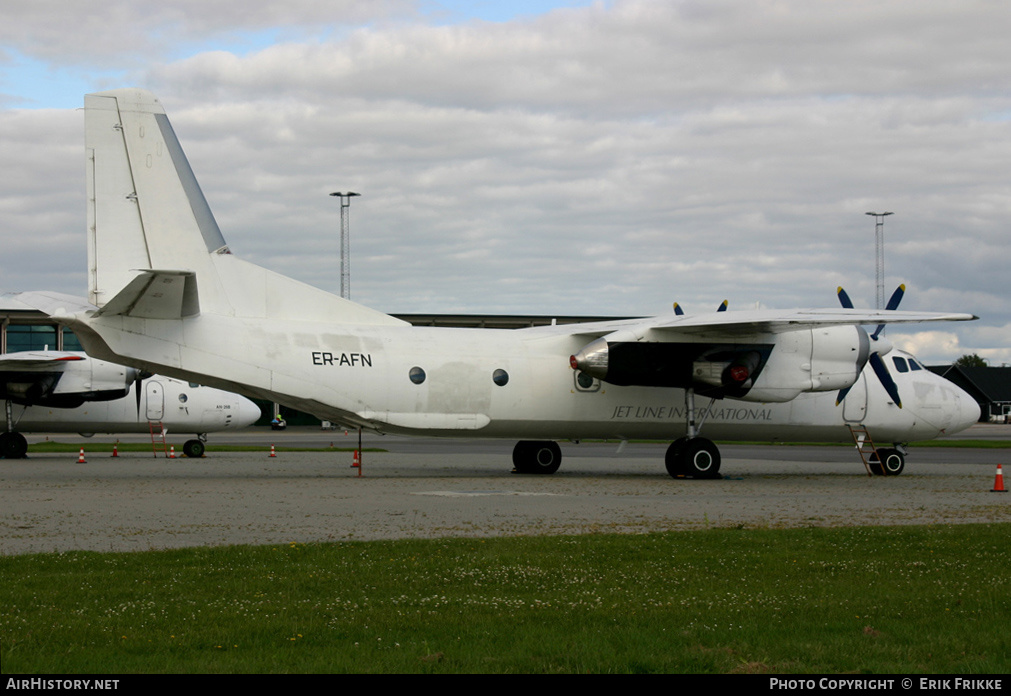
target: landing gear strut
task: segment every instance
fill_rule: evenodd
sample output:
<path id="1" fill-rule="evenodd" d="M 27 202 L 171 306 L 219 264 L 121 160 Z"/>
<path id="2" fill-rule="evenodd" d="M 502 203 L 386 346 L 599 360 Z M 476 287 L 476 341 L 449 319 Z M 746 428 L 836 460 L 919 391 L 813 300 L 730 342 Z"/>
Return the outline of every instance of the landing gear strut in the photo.
<path id="1" fill-rule="evenodd" d="M 718 479 L 721 458 L 718 447 L 711 441 L 698 435 L 703 422 L 696 424 L 695 419 L 694 392 L 693 388 L 687 388 L 685 394 L 687 436 L 674 441 L 669 447 L 665 456 L 665 464 L 669 475 L 675 478 L 686 477 L 704 479 Z"/>

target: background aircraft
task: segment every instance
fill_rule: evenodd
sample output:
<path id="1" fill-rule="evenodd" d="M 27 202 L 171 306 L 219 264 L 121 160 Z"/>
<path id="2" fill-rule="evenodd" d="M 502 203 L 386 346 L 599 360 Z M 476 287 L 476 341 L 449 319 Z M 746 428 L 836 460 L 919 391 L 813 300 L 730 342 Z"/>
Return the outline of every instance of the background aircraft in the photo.
<path id="1" fill-rule="evenodd" d="M 720 470 L 719 449 L 699 428 L 720 439 L 778 439 L 784 431 L 803 439 L 848 439 L 847 414 L 861 414 L 870 430 L 898 443 L 940 428 L 924 429 L 913 408 L 903 408 L 884 358 L 892 349 L 879 330 L 870 335 L 859 325 L 973 319 L 972 315 L 852 309 L 730 311 L 516 330 L 418 327 L 240 260 L 230 252 L 159 101 L 147 91 L 126 89 L 85 96 L 88 205 L 89 303 L 54 294 L 21 298 L 72 328 L 90 355 L 274 401 L 328 420 L 383 432 L 520 439 L 512 456 L 519 472 L 551 473 L 559 467 L 559 439 L 643 437 L 673 439 L 665 463 L 671 476 L 712 477 Z M 961 393 L 923 375 L 928 408 L 941 410 L 949 432 L 969 424 Z M 797 397 L 825 392 L 834 410 L 826 414 L 819 405 Z M 866 394 L 866 406 L 854 407 L 855 391 Z M 851 409 L 834 405 L 841 390 Z M 696 396 L 714 401 L 696 407 Z M 874 378 L 862 377 L 868 364 Z"/>
<path id="2" fill-rule="evenodd" d="M 248 427 L 260 417 L 260 409 L 250 400 L 238 395 L 91 358 L 77 352 L 27 351 L 0 355 L 0 398 L 5 401 L 6 429 L 0 436 L 0 457 L 11 459 L 24 457 L 27 451 L 26 432 L 93 433 L 147 433 L 153 431 L 160 438 L 163 432 L 195 433 L 199 436 L 184 443 L 183 453 L 196 458 L 203 454 L 206 433 Z"/>

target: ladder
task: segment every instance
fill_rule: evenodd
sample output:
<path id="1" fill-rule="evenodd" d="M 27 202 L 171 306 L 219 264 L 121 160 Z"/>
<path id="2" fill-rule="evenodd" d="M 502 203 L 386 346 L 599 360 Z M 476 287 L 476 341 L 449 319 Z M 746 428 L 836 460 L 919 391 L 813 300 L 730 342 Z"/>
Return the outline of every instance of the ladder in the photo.
<path id="1" fill-rule="evenodd" d="M 878 466 L 877 451 L 871 438 L 869 432 L 863 424 L 858 424 L 854 425 L 848 425 L 852 437 L 866 469 L 868 476 L 873 476 L 872 465 Z M 869 458 L 874 455 L 874 462 Z"/>
<path id="2" fill-rule="evenodd" d="M 151 435 L 153 451 L 153 456 L 157 458 L 159 446 L 164 457 L 167 456 L 167 446 L 165 429 L 161 421 L 149 421 L 149 430 Z M 157 425 L 157 433 L 155 428 Z"/>

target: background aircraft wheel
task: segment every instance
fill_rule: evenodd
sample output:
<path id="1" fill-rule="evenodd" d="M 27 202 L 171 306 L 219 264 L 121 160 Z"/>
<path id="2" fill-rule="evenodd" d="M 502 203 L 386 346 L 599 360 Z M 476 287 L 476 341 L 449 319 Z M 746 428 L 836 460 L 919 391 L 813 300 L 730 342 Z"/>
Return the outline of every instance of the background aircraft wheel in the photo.
<path id="1" fill-rule="evenodd" d="M 185 442 L 183 448 L 183 452 L 186 457 L 195 458 L 199 458 L 203 456 L 205 449 L 204 443 L 197 439 L 192 439 Z"/>
<path id="2" fill-rule="evenodd" d="M 681 437 L 673 442 L 667 449 L 665 457 L 665 465 L 669 475 L 676 478 L 680 476 L 685 476 L 689 473 L 683 469 L 684 462 L 680 456 L 680 453 L 685 444 L 690 439 L 687 437 Z"/>
<path id="3" fill-rule="evenodd" d="M 8 459 L 16 459 L 25 458 L 27 452 L 28 444 L 26 439 L 21 433 L 15 432 L 6 432 L 0 435 L 0 457 Z"/>
<path id="4" fill-rule="evenodd" d="M 556 442 L 550 441 L 521 441 L 514 447 L 513 460 L 515 470 L 520 473 L 537 474 L 554 474 L 560 466 L 561 460 L 560 448 Z"/>
<path id="5" fill-rule="evenodd" d="M 721 458 L 717 446 L 711 441 L 705 438 L 697 437 L 696 438 L 686 439 L 676 453 L 681 475 L 701 479 L 706 478 L 711 479 L 720 478 L 719 473 Z"/>
<path id="6" fill-rule="evenodd" d="M 899 450 L 890 448 L 883 448 L 878 450 L 871 456 L 871 469 L 873 473 L 877 475 L 894 476 L 901 474 L 904 469 L 904 456 Z"/>

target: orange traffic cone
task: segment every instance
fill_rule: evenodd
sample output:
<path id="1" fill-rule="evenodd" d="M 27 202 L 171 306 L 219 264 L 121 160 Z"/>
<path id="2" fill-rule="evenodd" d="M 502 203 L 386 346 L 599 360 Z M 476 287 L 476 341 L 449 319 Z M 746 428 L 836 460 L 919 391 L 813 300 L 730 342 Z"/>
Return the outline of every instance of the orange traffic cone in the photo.
<path id="1" fill-rule="evenodd" d="M 174 450 L 174 446 L 170 446 L 170 451 L 169 458 L 176 458 L 175 455 Z"/>
<path id="2" fill-rule="evenodd" d="M 1003 479 L 1002 470 L 1002 466 L 998 463 L 995 480 L 994 487 L 990 492 L 1007 492 L 1004 486 Z"/>
<path id="3" fill-rule="evenodd" d="M 118 443 L 114 443 L 114 447 L 113 452 L 111 456 L 114 458 L 118 457 Z"/>
<path id="4" fill-rule="evenodd" d="M 269 457 L 276 457 L 275 451 L 275 447 L 272 443 L 270 452 Z"/>
<path id="5" fill-rule="evenodd" d="M 84 451 L 83 447 L 81 447 L 79 453 L 79 457 L 77 463 L 87 463 L 85 459 Z"/>
<path id="6" fill-rule="evenodd" d="M 358 450 L 354 450 L 352 468 L 360 468 L 361 464 L 360 454 Z"/>

